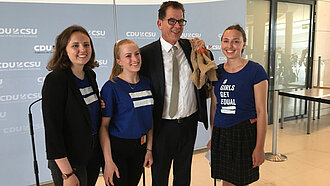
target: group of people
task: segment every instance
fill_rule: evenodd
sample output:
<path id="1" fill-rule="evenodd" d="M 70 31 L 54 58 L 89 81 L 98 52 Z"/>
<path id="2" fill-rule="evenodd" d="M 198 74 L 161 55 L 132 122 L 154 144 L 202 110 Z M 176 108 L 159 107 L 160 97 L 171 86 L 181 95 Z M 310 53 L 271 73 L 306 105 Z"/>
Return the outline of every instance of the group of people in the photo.
<path id="1" fill-rule="evenodd" d="M 46 68 L 51 71 L 45 79 L 42 91 L 42 106 L 45 129 L 47 160 L 55 185 L 69 186 L 73 185 L 90 186 L 95 185 L 102 166 L 105 185 L 126 186 L 137 186 L 144 168 L 151 167 L 153 186 L 168 186 L 170 167 L 173 163 L 173 186 L 190 186 L 192 157 L 196 138 L 198 121 L 202 122 L 207 130 L 208 123 L 206 86 L 198 90 L 189 77 L 193 71 L 190 57 L 191 53 L 205 47 L 204 41 L 194 38 L 191 45 L 189 40 L 180 38 L 186 23 L 184 6 L 177 1 L 166 1 L 159 7 L 157 25 L 161 33 L 160 39 L 139 49 L 135 41 L 124 39 L 116 42 L 113 49 L 114 61 L 110 77 L 99 92 L 93 68 L 98 66 L 92 41 L 88 33 L 83 27 L 75 25 L 68 27 L 57 37 L 54 53 Z M 211 177 L 223 180 L 223 185 L 247 185 L 259 179 L 259 167 L 264 161 L 264 146 L 267 118 L 267 101 L 268 77 L 262 66 L 255 62 L 243 59 L 242 55 L 246 42 L 245 32 L 240 25 L 234 25 L 227 28 L 221 38 L 222 50 L 228 61 L 218 66 L 217 73 L 218 81 L 212 82 L 212 89 L 210 113 L 211 141 L 206 145 L 211 149 Z"/>

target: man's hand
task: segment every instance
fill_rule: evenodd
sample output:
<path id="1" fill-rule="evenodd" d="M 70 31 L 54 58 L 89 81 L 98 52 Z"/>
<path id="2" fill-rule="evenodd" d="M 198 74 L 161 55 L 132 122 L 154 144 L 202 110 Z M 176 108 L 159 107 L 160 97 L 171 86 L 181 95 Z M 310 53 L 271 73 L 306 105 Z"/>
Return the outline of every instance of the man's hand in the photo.
<path id="1" fill-rule="evenodd" d="M 204 53 L 204 51 L 207 51 L 205 45 L 204 41 L 196 37 L 192 40 L 193 45 L 193 49 L 195 52 Z"/>

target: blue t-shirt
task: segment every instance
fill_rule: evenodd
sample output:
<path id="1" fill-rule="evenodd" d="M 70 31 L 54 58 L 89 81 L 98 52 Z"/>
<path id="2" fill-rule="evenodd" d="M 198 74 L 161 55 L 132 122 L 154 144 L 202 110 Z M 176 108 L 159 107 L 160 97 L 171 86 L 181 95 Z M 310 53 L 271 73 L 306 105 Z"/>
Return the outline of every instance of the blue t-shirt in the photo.
<path id="1" fill-rule="evenodd" d="M 88 108 L 90 114 L 90 118 L 92 123 L 92 134 L 96 134 L 98 133 L 99 113 L 99 104 L 100 106 L 99 100 L 92 87 L 93 86 L 90 86 L 87 76 L 85 75 L 84 79 L 82 80 L 78 78 L 75 75 L 75 79 L 80 92 Z"/>
<path id="2" fill-rule="evenodd" d="M 219 127 L 229 127 L 240 123 L 245 120 L 252 119 L 257 117 L 256 110 L 254 94 L 254 85 L 264 80 L 268 80 L 268 76 L 264 69 L 261 65 L 257 63 L 252 61 L 248 61 L 244 68 L 239 71 L 235 73 L 229 73 L 225 71 L 222 64 L 218 66 L 217 73 L 218 77 L 218 81 L 213 82 L 214 90 L 217 100 L 216 111 L 213 125 Z"/>
<path id="3" fill-rule="evenodd" d="M 130 139 L 134 139 L 139 138 L 147 133 L 152 127 L 152 111 L 154 102 L 151 91 L 151 81 L 145 77 L 140 76 L 140 81 L 136 84 L 131 84 L 117 77 L 113 79 L 114 82 L 110 81 L 110 80 L 106 82 L 102 88 L 101 93 L 101 97 L 104 101 L 106 106 L 102 113 L 104 117 L 111 117 L 109 128 L 109 134 L 121 138 Z"/>

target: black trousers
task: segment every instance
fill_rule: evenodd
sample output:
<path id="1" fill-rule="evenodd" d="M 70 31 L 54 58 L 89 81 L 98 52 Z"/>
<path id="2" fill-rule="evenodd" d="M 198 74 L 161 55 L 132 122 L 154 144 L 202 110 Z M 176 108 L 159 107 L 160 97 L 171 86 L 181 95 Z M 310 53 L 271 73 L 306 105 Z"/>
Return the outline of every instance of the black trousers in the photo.
<path id="1" fill-rule="evenodd" d="M 112 156 L 113 160 L 117 167 L 119 171 L 120 178 L 117 178 L 116 174 L 113 175 L 114 185 L 117 186 L 137 186 L 141 177 L 143 171 L 143 167 L 144 159 L 146 152 L 146 143 L 141 146 L 141 138 L 135 139 L 128 139 L 118 138 L 110 135 L 111 148 Z"/>
<path id="2" fill-rule="evenodd" d="M 152 186 L 168 186 L 168 181 L 170 168 L 173 160 L 173 186 L 189 186 L 191 177 L 191 165 L 194 146 L 196 137 L 198 118 L 196 113 L 188 117 L 180 120 L 167 120 L 163 119 L 159 125 L 153 139 L 153 156 L 154 162 L 152 166 Z"/>
<path id="3" fill-rule="evenodd" d="M 75 174 L 79 180 L 80 184 L 80 186 L 94 186 L 96 183 L 99 175 L 100 169 L 100 167 L 102 167 L 104 162 L 103 159 L 101 147 L 99 143 L 99 138 L 96 134 L 93 138 L 93 151 L 92 155 L 89 160 L 87 165 L 72 165 L 71 164 L 72 168 L 76 168 L 76 172 Z M 48 167 L 51 171 L 52 176 L 55 186 L 62 186 L 63 184 L 62 174 L 60 170 L 55 161 L 56 160 L 49 160 L 48 163 Z"/>

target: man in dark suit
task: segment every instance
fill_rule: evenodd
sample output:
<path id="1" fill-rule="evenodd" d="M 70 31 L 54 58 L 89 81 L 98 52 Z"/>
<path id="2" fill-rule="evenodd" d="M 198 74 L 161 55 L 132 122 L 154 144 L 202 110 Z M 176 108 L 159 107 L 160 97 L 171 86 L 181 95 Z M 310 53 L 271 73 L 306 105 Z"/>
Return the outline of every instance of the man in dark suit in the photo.
<path id="1" fill-rule="evenodd" d="M 159 10 L 157 25 L 161 32 L 161 39 L 141 48 L 142 64 L 140 72 L 143 75 L 149 77 L 152 81 L 152 90 L 154 101 L 154 107 L 153 116 L 154 126 L 153 151 L 154 163 L 152 166 L 152 186 L 167 186 L 170 168 L 173 160 L 173 186 L 185 186 L 190 185 L 191 171 L 191 164 L 194 145 L 196 137 L 198 120 L 202 122 L 207 130 L 208 125 L 206 103 L 206 93 L 204 88 L 197 90 L 193 83 L 189 78 L 193 70 L 190 58 L 192 49 L 189 41 L 185 39 L 180 39 L 186 20 L 184 20 L 184 9 L 181 3 L 174 1 L 163 2 Z"/>

